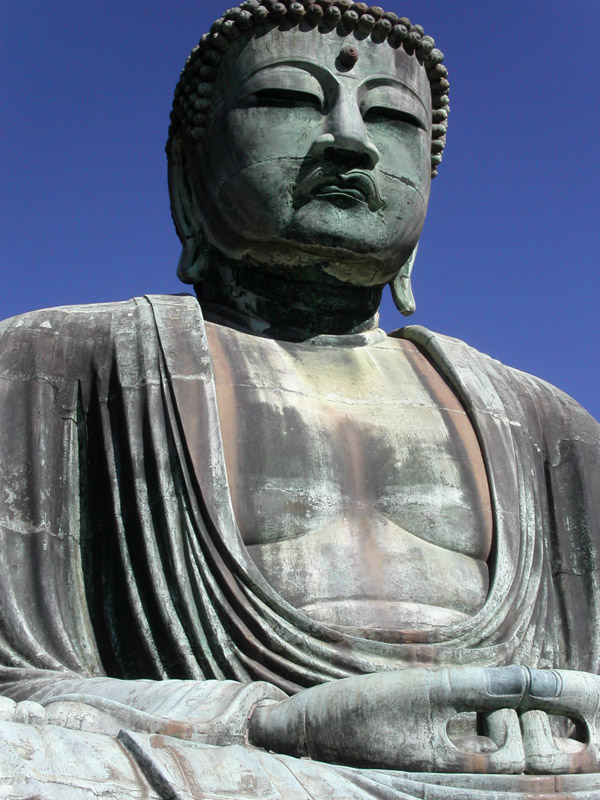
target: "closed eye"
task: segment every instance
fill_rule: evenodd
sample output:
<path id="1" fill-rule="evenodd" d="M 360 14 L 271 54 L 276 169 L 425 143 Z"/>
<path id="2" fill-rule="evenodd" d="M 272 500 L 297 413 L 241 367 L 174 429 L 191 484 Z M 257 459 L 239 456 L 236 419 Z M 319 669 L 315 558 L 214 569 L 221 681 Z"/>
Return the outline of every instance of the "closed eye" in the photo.
<path id="1" fill-rule="evenodd" d="M 249 105 L 263 107 L 277 107 L 284 108 L 311 107 L 321 111 L 322 109 L 322 103 L 321 98 L 311 93 L 303 91 L 284 88 L 270 88 L 258 90 L 248 97 Z"/>
<path id="2" fill-rule="evenodd" d="M 377 123 L 384 122 L 403 122 L 426 131 L 424 123 L 419 118 L 414 115 L 399 109 L 387 107 L 381 107 L 375 106 L 369 108 L 364 115 L 365 121 Z"/>

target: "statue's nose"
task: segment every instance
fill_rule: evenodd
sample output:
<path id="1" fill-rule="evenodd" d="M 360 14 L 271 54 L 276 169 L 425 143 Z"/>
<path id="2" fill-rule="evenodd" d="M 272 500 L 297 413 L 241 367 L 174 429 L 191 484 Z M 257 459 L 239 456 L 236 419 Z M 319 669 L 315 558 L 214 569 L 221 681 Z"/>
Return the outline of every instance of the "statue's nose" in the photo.
<path id="1" fill-rule="evenodd" d="M 313 143 L 309 152 L 310 156 L 316 158 L 324 157 L 329 154 L 333 157 L 341 155 L 351 156 L 353 160 L 365 161 L 369 168 L 374 168 L 380 160 L 379 151 L 369 139 L 365 124 L 358 104 L 355 98 L 349 97 L 340 98 L 332 107 L 326 117 L 326 132 L 318 136 Z"/>

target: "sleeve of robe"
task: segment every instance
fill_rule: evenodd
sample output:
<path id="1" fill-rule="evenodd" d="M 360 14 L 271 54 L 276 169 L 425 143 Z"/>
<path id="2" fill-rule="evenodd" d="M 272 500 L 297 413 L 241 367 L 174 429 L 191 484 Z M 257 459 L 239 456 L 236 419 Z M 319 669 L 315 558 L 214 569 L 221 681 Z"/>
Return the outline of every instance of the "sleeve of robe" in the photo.
<path id="1" fill-rule="evenodd" d="M 559 666 L 600 674 L 600 424 L 572 398 L 547 382 L 511 369 L 511 382 L 526 412 L 527 429 L 523 432 L 531 438 L 539 456 L 535 477 L 544 516 L 545 544 L 554 589 L 555 607 L 554 612 L 559 627 L 560 651 Z"/>
<path id="2" fill-rule="evenodd" d="M 102 519 L 113 519 L 115 529 L 127 524 L 127 513 L 106 487 L 107 462 L 126 472 L 126 453 L 114 455 L 120 443 L 113 439 L 114 453 L 86 452 L 90 433 L 96 434 L 102 448 L 114 438 L 100 430 L 111 406 L 127 388 L 127 379 L 145 367 L 137 363 L 142 354 L 135 348 L 140 327 L 153 321 L 137 300 L 127 303 L 43 310 L 7 320 L 0 327 L 0 694 L 19 700 L 35 700 L 47 704 L 54 698 L 81 699 L 122 717 L 128 707 L 149 716 L 192 720 L 210 739 L 212 735 L 238 737 L 255 702 L 285 697 L 284 693 L 263 681 L 245 684 L 230 680 L 206 680 L 200 670 L 180 676 L 197 680 L 118 680 L 107 677 L 90 611 L 95 601 L 90 587 L 97 581 L 114 593 L 114 628 L 105 619 L 100 626 L 102 636 L 130 636 L 133 650 L 139 653 L 139 673 L 161 679 L 168 677 L 165 670 L 149 664 L 155 646 L 151 636 L 140 635 L 136 626 L 145 624 L 152 611 L 135 618 L 131 609 L 141 597 L 124 599 L 120 617 L 118 589 L 104 582 L 118 583 L 126 567 L 114 568 L 112 577 L 88 573 L 107 559 L 119 559 Z M 96 537 L 107 532 L 107 541 L 93 543 L 97 559 L 90 558 L 87 537 L 93 531 Z M 127 485 L 128 475 L 118 477 L 133 500 L 135 487 Z M 150 409 L 142 404 L 139 409 L 141 426 Z M 110 658 L 119 645 L 116 639 L 113 646 L 103 645 Z M 122 323 L 130 319 L 130 347 Z M 103 460 L 95 473 L 90 460 Z M 126 340 L 115 346 L 116 336 Z M 132 587 L 121 585 L 124 595 Z"/>
<path id="3" fill-rule="evenodd" d="M 500 545 L 509 552 L 508 562 L 518 564 L 516 591 L 504 584 L 508 603 L 492 635 L 505 643 L 516 642 L 511 661 L 518 663 L 600 673 L 600 424 L 575 400 L 544 380 L 507 366 L 456 339 L 435 333 L 419 326 L 408 326 L 396 334 L 413 341 L 424 350 L 460 397 L 477 432 L 486 463 L 495 512 L 495 543 L 490 563 L 501 573 Z M 510 629 L 511 620 L 529 619 L 524 629 L 515 636 L 516 628 Z M 532 587 L 527 599 L 526 586 Z"/>

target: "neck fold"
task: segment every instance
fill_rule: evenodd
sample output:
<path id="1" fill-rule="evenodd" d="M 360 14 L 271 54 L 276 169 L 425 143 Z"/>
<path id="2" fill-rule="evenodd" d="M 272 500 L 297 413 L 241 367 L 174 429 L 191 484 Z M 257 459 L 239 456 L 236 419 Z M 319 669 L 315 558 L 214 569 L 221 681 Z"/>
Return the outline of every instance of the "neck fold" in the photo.
<path id="1" fill-rule="evenodd" d="M 298 280 L 283 271 L 268 271 L 251 262 L 232 262 L 213 254 L 206 279 L 195 287 L 201 306 L 207 311 L 215 311 L 222 317 L 229 318 L 235 325 L 247 328 L 254 332 L 291 341 L 300 341 L 323 334 L 332 335 L 355 334 L 377 329 L 379 321 L 378 309 L 381 301 L 383 286 L 365 287 L 342 283 L 332 278 L 330 282 L 310 280 Z"/>

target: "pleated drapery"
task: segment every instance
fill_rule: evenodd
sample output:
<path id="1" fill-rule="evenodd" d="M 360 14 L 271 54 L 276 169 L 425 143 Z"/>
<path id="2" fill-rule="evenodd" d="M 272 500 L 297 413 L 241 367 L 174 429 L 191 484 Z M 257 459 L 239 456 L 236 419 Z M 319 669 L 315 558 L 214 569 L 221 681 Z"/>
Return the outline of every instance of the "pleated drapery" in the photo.
<path id="1" fill-rule="evenodd" d="M 478 436 L 488 475 L 494 511 L 494 540 L 489 597 L 479 614 L 423 643 L 387 643 L 350 636 L 327 628 L 293 608 L 266 583 L 242 544 L 229 496 L 211 362 L 200 307 L 192 296 L 157 296 L 123 303 L 36 312 L 4 323 L 0 380 L 5 426 L 2 435 L 4 479 L 0 563 L 2 612 L 0 647 L 7 681 L 16 679 L 18 670 L 70 670 L 82 676 L 107 675 L 123 678 L 265 680 L 288 692 L 328 680 L 406 666 L 527 664 L 598 671 L 598 565 L 599 501 L 591 482 L 598 470 L 599 428 L 572 400 L 546 384 L 502 365 L 458 341 L 412 326 L 396 334 L 414 342 L 436 366 L 463 402 Z"/>

